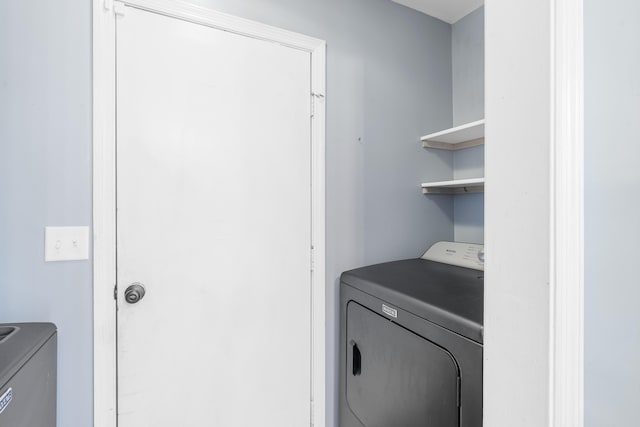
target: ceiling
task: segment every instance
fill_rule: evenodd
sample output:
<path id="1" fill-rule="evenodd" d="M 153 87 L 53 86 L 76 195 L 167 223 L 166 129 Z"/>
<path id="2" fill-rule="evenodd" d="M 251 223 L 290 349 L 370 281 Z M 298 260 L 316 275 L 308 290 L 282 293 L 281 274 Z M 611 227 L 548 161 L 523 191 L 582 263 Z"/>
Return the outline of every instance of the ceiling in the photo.
<path id="1" fill-rule="evenodd" d="M 391 0 L 394 2 L 406 6 L 437 18 L 452 24 L 484 4 L 484 0 Z"/>

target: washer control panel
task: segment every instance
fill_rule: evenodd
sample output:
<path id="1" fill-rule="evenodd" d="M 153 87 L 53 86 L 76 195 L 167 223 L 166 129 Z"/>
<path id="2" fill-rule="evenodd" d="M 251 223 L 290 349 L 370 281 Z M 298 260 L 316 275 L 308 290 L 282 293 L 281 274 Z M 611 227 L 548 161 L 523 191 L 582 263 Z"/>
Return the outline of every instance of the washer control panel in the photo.
<path id="1" fill-rule="evenodd" d="M 424 254 L 421 258 L 432 261 L 468 268 L 484 271 L 484 246 L 479 244 L 463 243 L 455 242 L 441 241 L 432 245 Z"/>

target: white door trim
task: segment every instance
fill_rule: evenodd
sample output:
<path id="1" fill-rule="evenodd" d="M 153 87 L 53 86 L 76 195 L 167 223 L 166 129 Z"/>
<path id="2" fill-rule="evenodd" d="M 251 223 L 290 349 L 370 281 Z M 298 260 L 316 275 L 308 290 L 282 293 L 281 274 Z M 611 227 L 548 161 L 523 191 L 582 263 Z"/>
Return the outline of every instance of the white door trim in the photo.
<path id="1" fill-rule="evenodd" d="M 115 188 L 116 73 L 115 14 L 123 12 L 126 5 L 154 12 L 246 36 L 274 42 L 310 52 L 311 58 L 311 89 L 310 100 L 313 104 L 313 117 L 311 122 L 312 166 L 312 242 L 313 246 L 312 277 L 312 386 L 310 391 L 313 424 L 317 426 L 326 426 L 326 411 L 325 372 L 326 366 L 325 341 L 325 120 L 326 43 L 321 40 L 222 13 L 206 8 L 175 0 L 128 0 L 121 2 L 110 0 L 93 0 L 93 230 L 94 350 L 94 427 L 117 427 L 116 319 L 114 291 L 116 280 L 116 214 Z"/>
<path id="2" fill-rule="evenodd" d="M 583 0 L 555 0 L 536 2 L 521 0 L 486 0 L 486 139 L 485 229 L 487 258 L 485 269 L 484 426 L 495 427 L 517 425 L 521 427 L 583 427 L 583 346 L 583 301 L 584 287 L 583 256 L 584 231 L 583 184 Z"/>
<path id="3" fill-rule="evenodd" d="M 552 87 L 553 97 L 551 152 L 551 235 L 550 266 L 551 270 L 550 291 L 551 295 L 550 320 L 550 418 L 549 425 L 553 427 L 582 427 L 584 423 L 584 97 L 583 0 L 555 0 L 552 25 L 553 55 Z"/>

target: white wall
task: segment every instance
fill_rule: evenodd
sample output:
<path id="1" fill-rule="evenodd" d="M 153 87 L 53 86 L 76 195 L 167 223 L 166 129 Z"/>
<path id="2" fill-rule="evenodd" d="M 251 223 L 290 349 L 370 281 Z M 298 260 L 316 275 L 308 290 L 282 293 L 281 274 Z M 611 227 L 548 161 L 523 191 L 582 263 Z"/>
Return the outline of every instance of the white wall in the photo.
<path id="1" fill-rule="evenodd" d="M 640 3 L 636 0 L 613 0 L 609 1 L 585 0 L 585 362 L 585 427 L 616 426 L 634 426 L 640 424 L 638 416 L 638 400 L 640 396 L 640 285 L 636 264 L 640 256 L 640 204 L 636 195 L 640 181 Z"/>
<path id="2" fill-rule="evenodd" d="M 550 212 L 551 92 L 551 1 L 492 0 L 486 2 L 486 127 L 485 246 L 486 250 L 485 281 L 484 400 L 484 425 L 490 427 L 540 427 L 548 425 L 549 414 L 550 292 Z"/>
<path id="3" fill-rule="evenodd" d="M 451 197 L 427 198 L 421 194 L 419 183 L 444 176 L 451 171 L 452 155 L 426 155 L 419 142 L 419 136 L 450 126 L 452 118 L 451 87 L 451 25 L 385 0 L 200 0 L 199 4 L 327 40 L 328 45 L 327 64 L 327 234 L 328 366 L 329 420 L 335 420 L 335 402 L 338 276 L 343 270 L 380 261 L 419 256 L 433 241 L 453 239 Z M 90 262 L 43 263 L 43 230 L 45 225 L 88 225 L 91 218 L 91 2 L 22 0 L 0 3 L 0 223 L 0 318 L 1 322 L 47 320 L 57 322 L 60 333 L 59 360 L 59 425 L 65 427 L 88 427 L 92 421 L 92 275 Z"/>

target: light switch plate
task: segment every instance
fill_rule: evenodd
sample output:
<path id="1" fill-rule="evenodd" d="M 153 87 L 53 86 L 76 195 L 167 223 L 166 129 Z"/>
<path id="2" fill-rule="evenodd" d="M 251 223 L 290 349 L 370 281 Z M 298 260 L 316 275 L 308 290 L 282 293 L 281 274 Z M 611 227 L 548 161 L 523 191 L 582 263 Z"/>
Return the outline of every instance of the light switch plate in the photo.
<path id="1" fill-rule="evenodd" d="M 45 227 L 45 262 L 56 261 L 81 260 L 87 260 L 89 257 L 89 227 L 85 226 L 79 226 L 75 227 Z"/>

